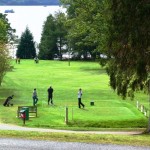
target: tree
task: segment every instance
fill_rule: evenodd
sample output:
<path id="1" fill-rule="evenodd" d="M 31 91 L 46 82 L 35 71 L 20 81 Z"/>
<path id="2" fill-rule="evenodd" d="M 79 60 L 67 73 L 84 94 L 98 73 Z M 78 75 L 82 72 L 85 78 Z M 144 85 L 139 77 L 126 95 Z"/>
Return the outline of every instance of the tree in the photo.
<path id="1" fill-rule="evenodd" d="M 9 67 L 8 50 L 7 50 L 5 45 L 6 43 L 6 39 L 7 35 L 6 37 L 7 33 L 6 30 L 6 26 L 2 20 L 1 18 L 0 21 L 0 38 L 1 36 L 0 43 L 0 85 L 1 85 L 3 78 L 7 71 Z"/>
<path id="2" fill-rule="evenodd" d="M 125 0 L 105 0 L 101 1 L 95 0 L 78 0 L 74 1 L 70 0 L 60 0 L 66 5 L 69 16 L 68 20 L 68 24 L 70 27 L 68 36 L 75 44 L 76 49 L 80 52 L 86 52 L 83 48 L 87 46 L 92 47 L 89 51 L 91 50 L 92 53 L 96 51 L 102 54 L 106 55 L 107 59 L 100 59 L 100 63 L 107 66 L 107 72 L 110 77 L 110 84 L 113 89 L 117 91 L 118 95 L 120 95 L 125 99 L 127 95 L 133 98 L 134 96 L 134 91 L 139 90 L 147 90 L 148 86 L 148 76 L 150 72 L 150 28 L 149 24 L 150 16 L 150 8 L 149 1 L 135 0 L 131 1 L 129 0 L 123 1 Z"/>
<path id="3" fill-rule="evenodd" d="M 0 86 L 6 73 L 10 67 L 10 62 L 9 64 L 10 57 L 9 59 L 9 54 L 6 44 L 10 41 L 8 40 L 12 40 L 12 37 L 15 30 L 14 30 L 11 28 L 9 23 L 6 17 L 7 16 L 0 13 Z"/>
<path id="4" fill-rule="evenodd" d="M 122 0 L 112 0 L 110 4 L 112 14 L 109 38 L 108 43 L 108 53 L 112 56 L 108 63 L 107 70 L 108 74 L 110 77 L 110 84 L 113 89 L 117 91 L 118 95 L 121 95 L 125 99 L 127 95 L 132 97 L 134 97 L 134 91 L 140 91 L 138 90 L 148 89 L 148 80 L 149 80 L 148 76 L 150 72 L 150 28 L 149 24 L 150 16 L 150 6 L 148 1 L 136 0 L 131 1 L 129 0 L 124 1 Z"/>
<path id="5" fill-rule="evenodd" d="M 95 60 L 97 52 L 98 53 L 103 52 L 103 48 L 106 42 L 107 37 L 108 25 L 106 19 L 108 14 L 107 9 L 107 2 L 105 1 L 91 0 L 78 0 L 74 1 L 68 0 L 61 0 L 63 4 L 67 7 L 68 17 L 67 24 L 69 29 L 68 30 L 68 38 L 72 41 L 74 48 L 73 46 L 74 51 L 78 51 L 78 54 L 83 55 L 86 60 L 88 53 L 90 53 Z"/>
<path id="6" fill-rule="evenodd" d="M 17 50 L 17 54 L 15 55 L 19 58 L 24 59 L 30 59 L 35 57 L 36 56 L 36 52 L 35 43 L 33 40 L 33 36 L 28 27 L 26 27 L 25 31 L 22 33 L 19 44 Z"/>
<path id="7" fill-rule="evenodd" d="M 66 18 L 65 14 L 61 12 L 57 12 L 55 15 L 56 26 L 56 30 L 55 32 L 57 39 L 57 44 L 59 52 L 60 59 L 62 59 L 62 54 L 63 46 L 66 45 L 67 41 L 66 42 L 67 29 L 65 25 L 66 21 L 67 18 Z"/>
<path id="8" fill-rule="evenodd" d="M 48 19 L 44 22 L 43 29 L 40 42 L 39 47 L 39 58 L 44 59 L 53 59 L 55 54 L 59 55 L 58 54 L 57 39 L 56 32 L 55 34 L 56 29 L 56 25 L 54 17 L 51 15 L 50 15 L 46 18 Z"/>

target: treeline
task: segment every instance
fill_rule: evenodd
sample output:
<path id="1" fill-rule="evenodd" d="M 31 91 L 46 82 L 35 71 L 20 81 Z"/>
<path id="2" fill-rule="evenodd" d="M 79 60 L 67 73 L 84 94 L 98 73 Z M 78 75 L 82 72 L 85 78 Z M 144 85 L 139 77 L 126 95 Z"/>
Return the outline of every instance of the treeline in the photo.
<path id="1" fill-rule="evenodd" d="M 22 0 L 24 1 L 18 0 L 20 1 L 16 0 L 1 0 L 0 3 L 0 5 L 15 5 L 15 6 L 19 5 L 23 5 L 27 6 L 32 5 L 59 5 L 59 3 L 60 5 L 59 0 Z"/>

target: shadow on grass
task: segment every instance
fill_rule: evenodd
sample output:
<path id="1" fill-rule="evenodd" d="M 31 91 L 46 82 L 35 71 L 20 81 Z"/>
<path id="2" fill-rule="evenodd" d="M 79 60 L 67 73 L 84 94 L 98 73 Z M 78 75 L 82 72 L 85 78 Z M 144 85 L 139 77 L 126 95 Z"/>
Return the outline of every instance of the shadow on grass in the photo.
<path id="1" fill-rule="evenodd" d="M 14 90 L 12 89 L 0 89 L 0 98 L 4 98 L 4 99 L 13 94 L 14 92 Z"/>
<path id="2" fill-rule="evenodd" d="M 134 122 L 133 124 L 133 120 L 126 120 L 122 121 L 116 120 L 108 120 L 94 121 L 96 120 L 90 121 L 84 121 L 76 119 L 75 119 L 71 121 L 70 121 L 68 125 L 70 127 L 84 127 L 88 128 L 86 127 L 99 128 L 146 128 L 146 121 L 142 119 L 141 119 L 134 121 Z"/>
<path id="3" fill-rule="evenodd" d="M 92 74 L 106 74 L 106 70 L 103 68 L 98 68 L 84 67 L 80 67 L 81 70 L 84 71 L 90 72 Z"/>

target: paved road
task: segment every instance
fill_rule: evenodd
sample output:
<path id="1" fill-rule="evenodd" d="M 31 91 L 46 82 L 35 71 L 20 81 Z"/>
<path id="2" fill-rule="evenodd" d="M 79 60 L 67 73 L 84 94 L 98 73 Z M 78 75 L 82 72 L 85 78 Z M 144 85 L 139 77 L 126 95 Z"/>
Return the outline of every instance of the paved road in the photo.
<path id="1" fill-rule="evenodd" d="M 5 138 L 0 138 L 0 150 L 150 150 L 150 147 L 143 147 L 125 146 L 119 145 L 101 144 L 89 144 L 85 143 L 69 142 L 56 142 L 48 141 L 30 140 L 15 139 Z"/>
<path id="2" fill-rule="evenodd" d="M 150 150 L 150 147 L 144 147 L 126 146 L 119 145 L 101 144 L 89 144 L 85 143 L 69 142 L 54 142 L 50 141 L 34 140 L 19 139 L 5 138 L 0 138 L 0 150 Z M 140 130 L 139 132 L 118 132 L 100 131 L 71 131 L 61 130 L 47 129 L 35 128 L 23 127 L 14 125 L 6 124 L 0 124 L 0 130 L 10 130 L 25 131 L 29 131 L 48 132 L 56 132 L 75 133 L 96 134 L 117 134 L 132 135 L 141 134 Z"/>

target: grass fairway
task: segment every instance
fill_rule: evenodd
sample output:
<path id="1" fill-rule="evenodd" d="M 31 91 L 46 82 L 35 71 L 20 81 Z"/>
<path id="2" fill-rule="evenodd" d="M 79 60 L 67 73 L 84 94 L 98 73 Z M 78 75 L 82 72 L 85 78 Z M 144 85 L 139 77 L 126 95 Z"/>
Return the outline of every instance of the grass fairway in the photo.
<path id="1" fill-rule="evenodd" d="M 62 61 L 43 61 L 41 60 L 39 64 L 35 64 L 33 60 L 21 60 L 21 64 L 16 64 L 13 61 L 14 68 L 12 72 L 8 72 L 0 88 L 0 112 L 0 122 L 13 124 L 22 125 L 22 121 L 16 117 L 17 106 L 22 105 L 33 105 L 32 98 L 32 92 L 34 88 L 38 88 L 37 89 L 39 99 L 38 104 L 38 118 L 30 118 L 30 120 L 26 122 L 26 126 L 39 127 L 62 128 L 87 129 L 96 128 L 145 128 L 147 125 L 147 118 L 137 110 L 135 106 L 129 101 L 123 100 L 119 97 L 116 94 L 109 86 L 109 79 L 105 72 L 104 68 L 100 68 L 99 64 L 94 62 L 71 62 L 71 66 L 68 66 L 68 62 Z M 47 106 L 47 89 L 51 84 L 54 89 L 54 106 Z M 79 109 L 77 105 L 77 93 L 80 86 L 83 90 L 83 95 L 82 100 L 85 105 L 85 109 Z M 6 97 L 12 94 L 16 95 L 13 100 L 14 106 L 12 107 L 3 107 L 3 103 Z M 65 107 L 68 106 L 69 110 L 69 124 L 65 126 Z M 95 106 L 90 106 L 91 100 L 94 100 Z"/>

